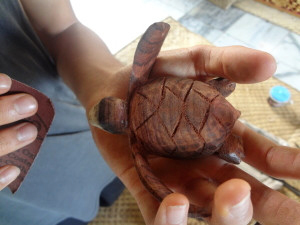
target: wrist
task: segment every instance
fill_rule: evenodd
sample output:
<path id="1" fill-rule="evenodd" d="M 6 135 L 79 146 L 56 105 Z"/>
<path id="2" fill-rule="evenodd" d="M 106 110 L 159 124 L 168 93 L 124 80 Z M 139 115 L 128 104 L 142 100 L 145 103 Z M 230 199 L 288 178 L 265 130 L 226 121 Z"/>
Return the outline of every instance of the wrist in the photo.
<path id="1" fill-rule="evenodd" d="M 105 44 L 96 34 L 80 23 L 75 23 L 56 36 L 49 38 L 46 44 L 56 62 L 57 69 L 64 81 L 72 90 L 81 103 L 86 109 L 90 107 L 93 102 L 109 93 L 114 86 L 115 74 L 123 67 L 122 63 L 115 58 L 110 52 Z"/>
<path id="2" fill-rule="evenodd" d="M 123 99 L 125 100 L 128 94 L 129 78 L 131 67 L 124 67 L 120 66 L 112 68 L 109 72 L 97 72 L 93 79 L 90 80 L 88 85 L 85 85 L 86 88 L 83 88 L 83 90 L 76 93 L 82 93 L 77 95 L 78 98 L 82 104 L 85 108 L 88 113 L 91 107 L 98 103 L 103 98 L 111 96 Z"/>

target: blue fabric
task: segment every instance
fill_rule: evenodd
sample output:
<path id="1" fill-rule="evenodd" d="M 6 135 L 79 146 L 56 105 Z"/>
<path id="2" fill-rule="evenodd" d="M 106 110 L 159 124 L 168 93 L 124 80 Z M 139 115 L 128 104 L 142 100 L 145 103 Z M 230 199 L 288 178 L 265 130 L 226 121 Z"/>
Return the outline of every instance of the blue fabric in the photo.
<path id="1" fill-rule="evenodd" d="M 84 221 L 89 221 L 97 214 L 99 202 L 99 196 L 103 188 L 114 179 L 114 175 L 102 158 L 93 141 L 86 118 L 84 110 L 68 87 L 63 83 L 57 72 L 53 61 L 37 37 L 23 13 L 17 0 L 0 0 L 0 72 L 4 73 L 41 91 L 51 99 L 54 105 L 56 114 L 49 133 L 42 146 L 40 152 L 18 192 L 13 196 L 7 188 L 0 192 L 0 225 L 53 225 L 70 217 Z"/>
<path id="2" fill-rule="evenodd" d="M 74 218 L 71 218 L 67 219 L 63 221 L 56 225 L 88 225 L 88 222 L 85 222 L 73 219 Z"/>

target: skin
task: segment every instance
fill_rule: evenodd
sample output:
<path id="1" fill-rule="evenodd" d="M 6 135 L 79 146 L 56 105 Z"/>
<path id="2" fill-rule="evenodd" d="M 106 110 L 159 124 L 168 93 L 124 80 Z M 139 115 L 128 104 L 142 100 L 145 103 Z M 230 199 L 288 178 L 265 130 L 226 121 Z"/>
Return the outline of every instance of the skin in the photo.
<path id="1" fill-rule="evenodd" d="M 0 120 L 0 125 L 6 125 L 33 115 L 37 112 L 38 107 L 37 102 L 33 97 L 27 94 L 18 94 L 7 96 L 1 96 L 3 94 L 9 91 L 12 82 L 10 78 L 6 75 L 0 73 Z M 37 133 L 37 128 L 33 125 L 29 123 L 22 123 L 0 130 L 0 156 L 7 154 L 27 145 L 35 140 Z M 0 168 L 0 191 L 4 188 L 10 183 L 18 176 L 20 172 L 19 168 L 14 166 L 8 165 Z M 23 138 L 27 136 L 26 140 Z M 23 110 L 20 111 L 21 107 Z M 27 102 L 27 107 L 25 107 Z"/>
<path id="2" fill-rule="evenodd" d="M 154 157 L 149 160 L 153 169 L 163 181 L 177 193 L 167 196 L 160 205 L 145 189 L 141 183 L 134 167 L 128 143 L 128 137 L 124 135 L 113 135 L 91 127 L 94 139 L 103 157 L 136 199 L 146 224 L 151 225 L 186 224 L 186 217 L 189 201 L 199 204 L 203 204 L 212 209 L 213 216 L 206 220 L 212 224 L 247 224 L 252 215 L 257 220 L 264 224 L 279 224 L 283 225 L 296 224 L 300 219 L 300 204 L 275 191 L 268 188 L 249 175 L 222 160 L 212 156 L 205 158 L 186 161 L 182 161 Z M 59 73 L 68 86 L 72 89 L 87 111 L 104 97 L 113 96 L 125 99 L 128 90 L 130 67 L 125 67 L 115 59 L 98 36 L 78 22 L 71 9 L 69 1 L 63 0 L 22 0 L 23 7 L 34 28 L 55 60 Z M 203 80 L 216 75 L 230 79 L 238 83 L 256 83 L 267 79 L 277 70 L 274 58 L 266 53 L 238 46 L 226 47 L 196 46 L 191 48 L 168 51 L 160 54 L 153 69 L 151 76 L 172 75 L 172 76 L 193 77 Z M 296 149 L 278 146 L 238 122 L 234 126 L 234 132 L 242 137 L 244 144 L 246 162 L 271 175 L 300 179 L 299 154 Z M 13 106 L 13 101 L 1 96 L 7 103 L 2 105 L 0 100 L 0 117 L 3 124 L 18 120 L 25 116 L 9 115 L 9 108 Z M 17 149 L 16 135 L 12 133 L 6 139 L 8 144 L 4 146 L 0 143 L 0 154 L 4 155 Z M 176 217 L 170 219 L 170 206 L 179 206 L 175 209 L 183 209 L 183 219 L 175 221 Z M 249 205 L 243 210 L 237 211 L 236 215 L 243 215 L 232 217 L 232 209 L 241 209 L 240 202 L 245 202 Z M 0 75 L 0 85 L 8 81 L 4 75 Z M 0 139 L 10 132 L 3 130 L 0 134 Z M 8 84 L 0 93 L 4 94 L 9 88 Z M 251 196 L 251 201 L 243 201 L 247 196 Z M 27 116 L 34 114 L 37 109 L 33 109 Z M 28 144 L 33 138 L 21 144 Z M 8 183 L 4 183 L 0 188 L 5 187 Z"/>

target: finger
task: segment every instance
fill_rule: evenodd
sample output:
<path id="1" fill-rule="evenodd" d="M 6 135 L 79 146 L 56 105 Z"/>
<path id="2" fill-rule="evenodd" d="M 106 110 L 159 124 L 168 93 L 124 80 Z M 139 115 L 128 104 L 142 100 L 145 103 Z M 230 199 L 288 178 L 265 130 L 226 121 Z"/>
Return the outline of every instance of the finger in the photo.
<path id="1" fill-rule="evenodd" d="M 276 70 L 276 60 L 268 53 L 240 46 L 222 47 L 217 47 L 205 45 L 200 45 L 194 47 L 164 52 L 158 57 L 154 66 L 152 74 L 159 75 L 164 75 L 200 77 L 203 76 L 223 77 L 238 83 L 253 83 L 263 81 L 272 76 Z"/>
<path id="2" fill-rule="evenodd" d="M 4 94 L 4 93 L 8 92 L 11 86 L 12 82 L 9 76 L 5 75 L 7 74 L 0 73 L 0 94 Z"/>
<path id="3" fill-rule="evenodd" d="M 250 191 L 251 187 L 248 183 L 240 179 L 232 179 L 225 182 L 218 187 L 215 193 L 214 202 L 212 213 L 211 223 L 215 225 L 246 225 L 252 220 L 253 209 L 250 197 Z"/>
<path id="4" fill-rule="evenodd" d="M 222 183 L 230 179 L 237 178 L 242 179 L 246 181 L 250 184 L 251 188 L 251 198 L 253 206 L 253 214 L 254 219 L 264 224 L 276 224 L 285 225 L 294 224 L 295 221 L 300 221 L 300 204 L 284 195 L 267 187 L 248 174 L 233 165 L 227 164 L 223 164 L 222 166 L 217 168 L 211 175 L 216 181 Z"/>
<path id="5" fill-rule="evenodd" d="M 17 178 L 20 173 L 20 169 L 18 167 L 10 165 L 6 165 L 8 166 L 1 167 L 0 170 L 0 191 L 10 184 L 13 181 Z"/>
<path id="6" fill-rule="evenodd" d="M 29 123 L 24 123 L 8 128 L 4 129 L 0 131 L 0 156 L 6 155 L 7 154 L 20 148 L 25 146 L 34 141 L 37 135 L 37 129 L 33 124 Z"/>
<path id="7" fill-rule="evenodd" d="M 214 177 L 226 162 L 215 157 L 209 157 L 206 159 L 200 159 L 191 161 L 187 164 L 184 162 L 169 160 L 167 164 L 174 171 L 176 171 L 176 176 L 167 176 L 164 171 L 168 168 L 161 168 L 160 173 L 163 177 L 162 180 L 171 188 L 183 194 L 188 198 L 190 203 L 196 205 L 207 212 L 212 212 L 212 217 L 211 222 L 214 224 L 248 224 L 246 223 L 252 219 L 252 207 L 251 202 L 248 204 L 250 200 L 250 187 L 248 183 L 239 179 L 234 179 L 224 183 L 215 181 Z M 182 186 L 178 187 L 178 184 L 185 184 Z M 178 168 L 183 167 L 183 171 Z"/>
<path id="8" fill-rule="evenodd" d="M 294 148 L 279 146 L 274 143 L 268 139 L 255 132 L 241 123 L 242 122 L 237 121 L 234 127 L 234 132 L 242 137 L 245 155 L 244 161 L 262 171 L 272 176 L 281 177 L 300 178 L 300 151 Z"/>
<path id="9" fill-rule="evenodd" d="M 188 212 L 189 204 L 188 200 L 184 195 L 176 193 L 175 193 L 168 195 L 161 203 L 156 216 L 155 218 L 154 225 L 185 225 L 187 224 Z"/>
<path id="10" fill-rule="evenodd" d="M 222 184 L 228 180 L 236 178 L 244 180 L 251 186 L 251 199 L 253 206 L 254 213 L 253 214 L 254 218 L 264 224 L 282 224 L 280 225 L 294 224 L 290 221 L 300 221 L 300 204 L 288 198 L 282 194 L 271 189 L 266 186 L 245 172 L 233 165 L 221 160 L 214 156 L 204 158 L 195 160 L 183 161 L 167 159 L 166 165 L 160 168 L 160 178 L 165 182 L 167 186 L 172 187 L 175 183 L 180 184 L 188 182 L 189 179 L 196 179 L 193 177 L 205 176 L 215 184 Z M 192 192 L 196 199 L 198 199 L 197 195 L 204 195 L 203 191 L 196 193 L 193 191 L 193 187 L 191 187 Z M 170 175 L 170 167 L 172 172 L 177 176 L 166 176 L 168 170 Z M 195 201 L 188 196 L 191 203 Z M 284 214 L 287 214 L 289 218 L 285 218 Z"/>
<path id="11" fill-rule="evenodd" d="M 0 125 L 8 124 L 19 120 L 33 115 L 37 112 L 38 106 L 37 102 L 33 96 L 26 94 L 13 94 L 15 95 L 1 96 L 0 99 Z"/>

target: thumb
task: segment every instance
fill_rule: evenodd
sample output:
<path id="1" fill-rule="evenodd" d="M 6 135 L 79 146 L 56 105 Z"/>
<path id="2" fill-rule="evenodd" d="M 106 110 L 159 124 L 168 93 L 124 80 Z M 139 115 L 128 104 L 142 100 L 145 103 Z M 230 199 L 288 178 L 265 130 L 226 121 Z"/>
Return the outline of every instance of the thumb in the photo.
<path id="1" fill-rule="evenodd" d="M 164 199 L 160 205 L 160 206 L 156 215 L 154 225 L 186 225 L 187 223 L 188 212 L 189 204 L 188 200 L 184 195 L 177 193 L 173 193 L 164 198 Z"/>
<path id="2" fill-rule="evenodd" d="M 240 179 L 232 179 L 225 182 L 218 187 L 215 193 L 214 200 L 214 204 L 212 212 L 211 224 L 218 225 L 247 225 L 251 221 L 253 213 L 253 208 L 252 203 L 250 197 L 250 192 L 251 188 L 249 184 L 245 181 Z"/>

